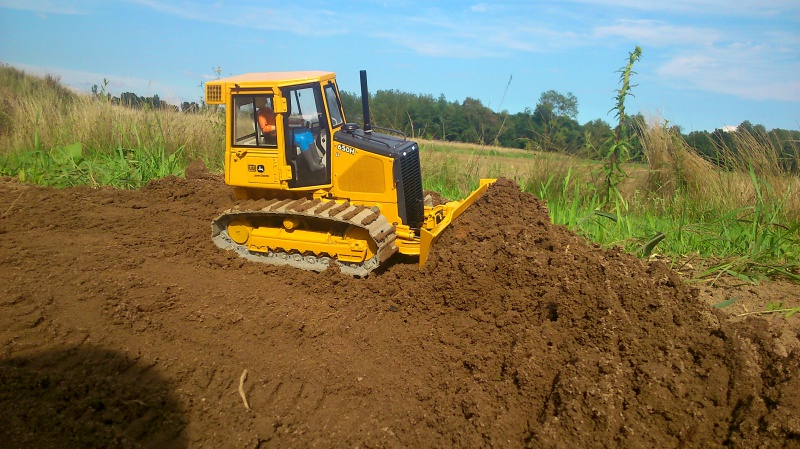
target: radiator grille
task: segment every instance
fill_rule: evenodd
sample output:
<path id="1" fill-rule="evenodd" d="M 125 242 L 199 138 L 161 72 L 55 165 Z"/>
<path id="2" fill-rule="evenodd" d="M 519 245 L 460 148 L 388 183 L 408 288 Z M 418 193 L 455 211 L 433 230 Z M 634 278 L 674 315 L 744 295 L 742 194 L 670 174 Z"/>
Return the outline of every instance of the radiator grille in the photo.
<path id="1" fill-rule="evenodd" d="M 419 155 L 416 144 L 406 151 L 403 157 L 399 160 L 401 171 L 402 194 L 403 200 L 399 205 L 400 209 L 399 213 L 405 224 L 413 228 L 419 228 L 422 222 L 424 214 L 424 204 Z"/>

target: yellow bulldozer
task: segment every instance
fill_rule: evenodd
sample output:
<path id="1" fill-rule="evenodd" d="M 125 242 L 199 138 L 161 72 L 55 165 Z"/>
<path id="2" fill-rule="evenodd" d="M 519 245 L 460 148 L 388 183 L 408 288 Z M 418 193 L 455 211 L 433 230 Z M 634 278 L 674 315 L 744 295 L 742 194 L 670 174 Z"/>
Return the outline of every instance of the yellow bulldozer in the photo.
<path id="1" fill-rule="evenodd" d="M 234 187 L 237 199 L 251 200 L 218 216 L 212 223 L 212 240 L 221 248 L 235 251 L 245 259 L 318 271 L 326 269 L 331 263 L 338 264 L 343 273 L 361 277 L 366 276 L 396 253 L 419 257 L 420 267 L 425 263 L 431 246 L 443 230 L 485 191 L 494 180 L 481 180 L 480 186 L 465 199 L 434 206 L 424 198 L 418 144 L 398 131 L 373 126 L 370 117 L 366 73 L 361 71 L 362 104 L 364 120 L 363 128 L 346 121 L 334 73 L 321 71 L 251 73 L 206 82 L 205 88 L 206 104 L 224 105 L 226 120 L 225 183 Z"/>

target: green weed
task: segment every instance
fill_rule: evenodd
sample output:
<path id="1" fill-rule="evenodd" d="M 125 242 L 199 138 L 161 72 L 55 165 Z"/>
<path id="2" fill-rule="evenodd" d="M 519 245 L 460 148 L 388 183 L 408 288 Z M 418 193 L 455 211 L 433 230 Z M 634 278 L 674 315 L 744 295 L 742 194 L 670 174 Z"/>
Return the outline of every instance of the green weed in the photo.
<path id="1" fill-rule="evenodd" d="M 0 156 L 0 174 L 7 176 L 14 176 L 22 181 L 45 186 L 62 187 L 85 185 L 96 187 L 104 185 L 120 188 L 139 188 L 151 180 L 165 177 L 169 175 L 181 175 L 186 165 L 181 159 L 181 149 L 175 152 L 169 153 L 161 146 L 149 147 L 145 146 L 129 149 L 119 147 L 111 154 L 84 151 L 81 144 L 77 142 L 66 146 L 52 148 L 48 152 L 39 148 L 26 152 L 9 155 Z"/>

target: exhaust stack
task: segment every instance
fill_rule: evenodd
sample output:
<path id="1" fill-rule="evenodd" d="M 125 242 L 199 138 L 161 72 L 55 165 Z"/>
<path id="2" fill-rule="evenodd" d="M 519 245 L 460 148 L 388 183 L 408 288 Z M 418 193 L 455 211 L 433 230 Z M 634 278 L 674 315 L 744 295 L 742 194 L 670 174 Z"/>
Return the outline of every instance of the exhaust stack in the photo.
<path id="1" fill-rule="evenodd" d="M 367 79 L 366 70 L 361 70 L 360 72 L 361 92 L 362 106 L 364 122 L 364 126 L 363 129 L 365 133 L 370 134 L 372 133 L 372 127 L 370 115 L 369 104 L 369 94 L 367 86 Z"/>

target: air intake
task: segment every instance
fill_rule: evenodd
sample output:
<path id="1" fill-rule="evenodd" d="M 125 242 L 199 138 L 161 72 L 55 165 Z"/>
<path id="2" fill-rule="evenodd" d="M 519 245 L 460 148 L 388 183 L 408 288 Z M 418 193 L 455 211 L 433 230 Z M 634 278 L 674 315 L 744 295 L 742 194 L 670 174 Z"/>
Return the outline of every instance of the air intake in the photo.
<path id="1" fill-rule="evenodd" d="M 222 86 L 219 84 L 206 84 L 206 103 L 211 104 L 223 104 L 222 95 Z"/>

